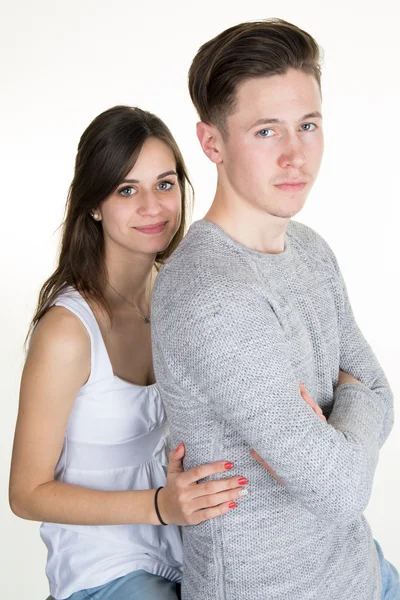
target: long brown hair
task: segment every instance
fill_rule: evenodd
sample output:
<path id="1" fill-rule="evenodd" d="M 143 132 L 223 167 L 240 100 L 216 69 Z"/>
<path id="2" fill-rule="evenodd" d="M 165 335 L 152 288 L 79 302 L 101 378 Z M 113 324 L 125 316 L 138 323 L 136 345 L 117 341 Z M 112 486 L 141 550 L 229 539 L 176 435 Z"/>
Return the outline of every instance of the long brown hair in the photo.
<path id="1" fill-rule="evenodd" d="M 182 155 L 171 133 L 163 121 L 153 114 L 135 107 L 123 106 L 115 106 L 96 117 L 84 132 L 79 142 L 75 165 L 74 177 L 70 186 L 65 209 L 65 217 L 62 227 L 62 236 L 58 264 L 54 272 L 43 285 L 40 291 L 38 302 L 29 331 L 31 331 L 35 323 L 44 315 L 60 292 L 68 286 L 72 286 L 88 300 L 92 300 L 111 314 L 103 292 L 106 282 L 106 274 L 102 225 L 90 216 L 90 211 L 111 195 L 133 167 L 137 160 L 144 142 L 150 138 L 156 138 L 165 143 L 173 152 L 176 162 L 176 168 L 182 201 L 181 211 L 182 217 L 179 228 L 166 249 L 156 256 L 156 268 L 172 254 L 184 236 L 188 210 L 193 194 L 193 190 Z"/>

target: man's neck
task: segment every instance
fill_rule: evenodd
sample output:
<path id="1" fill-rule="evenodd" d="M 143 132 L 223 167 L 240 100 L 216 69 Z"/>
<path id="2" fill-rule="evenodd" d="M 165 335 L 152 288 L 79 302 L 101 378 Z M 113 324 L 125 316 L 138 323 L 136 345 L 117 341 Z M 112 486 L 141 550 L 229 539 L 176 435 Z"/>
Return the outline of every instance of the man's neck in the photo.
<path id="1" fill-rule="evenodd" d="M 285 246 L 286 232 L 289 219 L 277 217 L 248 204 L 241 200 L 231 198 L 228 200 L 224 194 L 221 193 L 217 190 L 215 197 L 211 206 L 204 219 L 214 223 L 220 227 L 233 239 L 240 244 L 253 250 L 268 254 L 278 254 L 284 251 Z"/>

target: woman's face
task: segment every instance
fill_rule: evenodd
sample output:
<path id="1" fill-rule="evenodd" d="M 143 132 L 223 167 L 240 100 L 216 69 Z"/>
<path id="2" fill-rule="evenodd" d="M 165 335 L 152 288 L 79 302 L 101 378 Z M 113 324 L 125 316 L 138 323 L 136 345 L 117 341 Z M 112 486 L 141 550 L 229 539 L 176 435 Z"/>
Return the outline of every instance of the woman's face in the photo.
<path id="1" fill-rule="evenodd" d="M 113 193 L 96 210 L 102 221 L 106 253 L 110 251 L 114 252 L 119 250 L 154 255 L 166 248 L 180 226 L 181 214 L 181 195 L 176 168 L 176 162 L 172 150 L 163 142 L 154 138 L 149 138 L 144 144 L 135 165 Z"/>

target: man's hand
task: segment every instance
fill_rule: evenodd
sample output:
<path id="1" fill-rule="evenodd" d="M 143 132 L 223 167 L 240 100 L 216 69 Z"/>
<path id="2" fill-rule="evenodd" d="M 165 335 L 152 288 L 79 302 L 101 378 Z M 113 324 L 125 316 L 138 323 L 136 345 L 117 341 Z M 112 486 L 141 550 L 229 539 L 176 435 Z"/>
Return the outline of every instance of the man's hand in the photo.
<path id="1" fill-rule="evenodd" d="M 298 384 L 300 388 L 301 395 L 302 397 L 305 401 L 312 409 L 317 416 L 326 423 L 326 419 L 321 408 L 320 407 L 311 397 L 308 393 L 306 388 L 305 387 L 302 383 L 298 382 Z"/>
<path id="2" fill-rule="evenodd" d="M 323 414 L 322 410 L 319 406 L 311 397 L 308 393 L 305 387 L 302 383 L 298 382 L 299 387 L 300 391 L 302 397 L 305 401 L 312 409 L 315 413 L 322 421 L 326 422 L 326 418 Z M 278 476 L 272 468 L 262 458 L 255 450 L 251 450 L 251 456 L 261 464 L 265 469 L 269 471 L 276 481 L 283 485 L 286 485 Z M 340 371 L 339 378 L 339 382 L 342 375 L 344 379 L 347 379 L 341 383 L 359 383 L 356 379 L 349 375 L 345 373 Z"/>
<path id="3" fill-rule="evenodd" d="M 268 470 L 277 482 L 283 485 L 285 485 L 285 484 L 278 476 L 268 464 L 263 460 L 261 456 L 252 449 L 251 452 L 251 456 L 256 460 L 267 470 Z"/>
<path id="4" fill-rule="evenodd" d="M 361 384 L 361 382 L 352 376 L 340 370 L 339 373 L 339 377 L 337 386 L 342 385 L 348 383 L 354 383 Z"/>

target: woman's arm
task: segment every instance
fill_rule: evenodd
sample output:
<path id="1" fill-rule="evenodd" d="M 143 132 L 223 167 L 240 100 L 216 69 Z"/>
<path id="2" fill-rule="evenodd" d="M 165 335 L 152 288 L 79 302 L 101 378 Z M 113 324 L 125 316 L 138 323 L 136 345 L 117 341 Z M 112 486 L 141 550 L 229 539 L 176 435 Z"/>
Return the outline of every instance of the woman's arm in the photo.
<path id="1" fill-rule="evenodd" d="M 89 525 L 106 525 L 131 523 L 160 524 L 154 509 L 154 490 L 132 491 L 100 491 L 54 480 L 54 473 L 62 448 L 67 423 L 77 394 L 90 375 L 90 341 L 88 333 L 78 318 L 65 308 L 53 307 L 41 320 L 33 333 L 21 383 L 19 412 L 16 427 L 10 477 L 10 506 L 16 515 L 26 519 L 68 524 Z M 196 485 L 197 480 L 219 472 L 227 472 L 222 461 L 183 473 L 177 473 L 183 452 L 181 448 L 171 454 L 172 462 L 165 488 L 160 495 L 160 510 L 162 517 L 170 523 L 178 524 L 195 523 L 228 512 L 230 503 L 241 496 L 237 477 L 212 482 L 212 486 L 205 484 Z"/>

